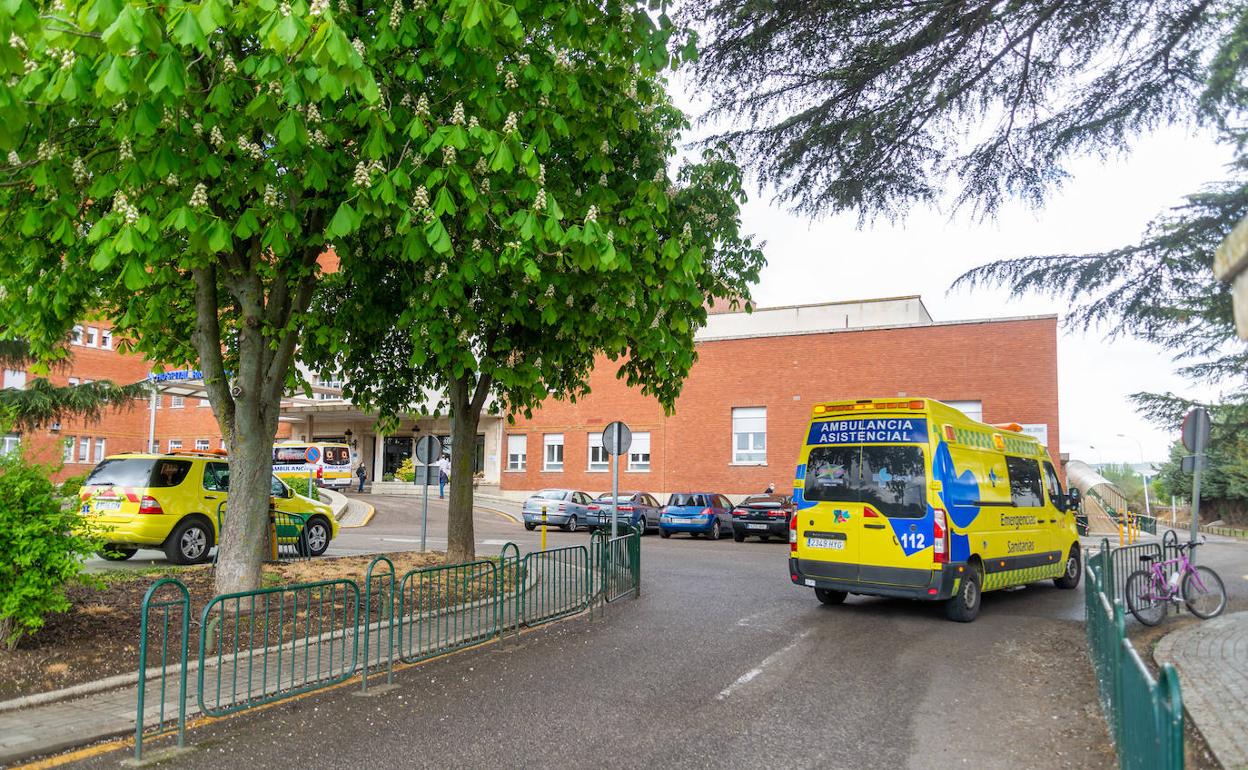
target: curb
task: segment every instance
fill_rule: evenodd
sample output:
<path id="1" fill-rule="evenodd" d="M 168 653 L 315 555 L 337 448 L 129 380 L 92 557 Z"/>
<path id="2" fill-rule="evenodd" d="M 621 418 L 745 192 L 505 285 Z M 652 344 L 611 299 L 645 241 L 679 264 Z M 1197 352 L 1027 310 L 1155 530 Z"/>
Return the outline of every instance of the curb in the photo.
<path id="1" fill-rule="evenodd" d="M 359 528 L 367 526 L 371 521 L 375 515 L 376 511 L 375 507 L 368 503 L 361 503 L 366 506 L 367 506 L 368 510 L 362 522 L 357 524 L 340 524 L 340 528 Z"/>
<path id="2" fill-rule="evenodd" d="M 523 523 L 522 519 L 513 514 L 491 507 L 479 505 L 473 506 L 478 510 L 486 511 L 507 519 L 515 524 L 521 524 Z"/>

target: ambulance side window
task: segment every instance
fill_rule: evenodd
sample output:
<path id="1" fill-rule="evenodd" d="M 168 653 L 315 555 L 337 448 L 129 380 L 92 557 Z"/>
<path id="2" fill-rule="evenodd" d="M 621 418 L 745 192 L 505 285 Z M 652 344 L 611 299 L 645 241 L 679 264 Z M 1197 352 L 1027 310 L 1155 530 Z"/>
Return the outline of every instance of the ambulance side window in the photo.
<path id="1" fill-rule="evenodd" d="M 1057 476 L 1053 465 L 1049 462 L 1044 462 L 1043 467 L 1046 485 L 1048 489 L 1049 501 L 1053 506 L 1061 510 L 1064 497 L 1064 491 Z"/>
<path id="2" fill-rule="evenodd" d="M 203 483 L 204 489 L 210 491 L 228 491 L 229 479 L 229 466 L 225 463 L 210 463 L 205 464 Z"/>
<path id="3" fill-rule="evenodd" d="M 1039 465 L 1035 460 L 1006 456 L 1006 463 L 1010 481 L 1011 497 L 1014 506 L 1028 508 L 1044 506 Z"/>

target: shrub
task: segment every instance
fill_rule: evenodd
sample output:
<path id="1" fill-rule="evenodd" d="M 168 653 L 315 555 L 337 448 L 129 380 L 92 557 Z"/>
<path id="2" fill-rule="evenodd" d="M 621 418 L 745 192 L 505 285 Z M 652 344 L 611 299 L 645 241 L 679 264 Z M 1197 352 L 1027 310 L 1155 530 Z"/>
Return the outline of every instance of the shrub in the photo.
<path id="1" fill-rule="evenodd" d="M 75 498 L 78 494 L 80 488 L 84 485 L 89 474 L 83 473 L 66 479 L 59 484 L 59 493 L 66 498 Z"/>
<path id="2" fill-rule="evenodd" d="M 296 494 L 316 500 L 320 498 L 315 493 L 310 490 L 308 478 L 305 476 L 287 477 L 282 479 Z"/>
<path id="3" fill-rule="evenodd" d="M 80 574 L 83 559 L 101 547 L 101 542 L 86 530 L 75 500 L 67 500 L 47 474 L 47 469 L 28 463 L 19 452 L 0 457 L 0 644 L 11 649 L 22 636 L 42 628 L 46 614 L 66 611 L 70 606 L 65 594 L 65 584 Z"/>
<path id="4" fill-rule="evenodd" d="M 406 482 L 413 482 L 415 475 L 414 463 L 413 458 L 409 457 L 404 460 L 402 465 L 396 471 L 395 476 L 400 480 Z"/>

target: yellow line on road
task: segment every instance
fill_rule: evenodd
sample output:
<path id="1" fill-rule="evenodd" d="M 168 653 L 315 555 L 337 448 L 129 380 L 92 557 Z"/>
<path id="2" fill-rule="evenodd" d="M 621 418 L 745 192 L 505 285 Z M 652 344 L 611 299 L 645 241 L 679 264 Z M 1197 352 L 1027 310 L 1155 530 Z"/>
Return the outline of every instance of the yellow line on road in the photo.
<path id="1" fill-rule="evenodd" d="M 376 512 L 375 507 L 367 503 L 362 503 L 368 507 L 368 511 L 361 523 L 348 525 L 346 524 L 341 524 L 340 528 L 358 528 L 366 526 L 370 523 Z"/>

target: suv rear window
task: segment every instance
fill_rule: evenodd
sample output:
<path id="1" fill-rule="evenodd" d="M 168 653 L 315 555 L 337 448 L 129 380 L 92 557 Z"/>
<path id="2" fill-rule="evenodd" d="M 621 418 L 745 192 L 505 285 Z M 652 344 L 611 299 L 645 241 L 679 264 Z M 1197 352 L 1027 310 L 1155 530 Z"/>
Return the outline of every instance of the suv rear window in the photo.
<path id="1" fill-rule="evenodd" d="M 697 506 L 705 507 L 707 504 L 703 495 L 697 494 L 681 494 L 677 493 L 670 495 L 667 505 L 679 507 L 686 506 L 692 507 Z"/>
<path id="2" fill-rule="evenodd" d="M 921 448 L 916 446 L 840 446 L 812 448 L 807 464 L 804 496 L 808 501 L 857 502 L 867 504 L 886 516 L 896 518 L 921 518 L 926 515 L 925 466 Z"/>
<path id="3" fill-rule="evenodd" d="M 104 485 L 162 488 L 179 486 L 186 477 L 192 465 L 191 461 L 164 459 L 118 458 L 103 461 L 96 466 L 85 482 L 87 486 Z"/>

